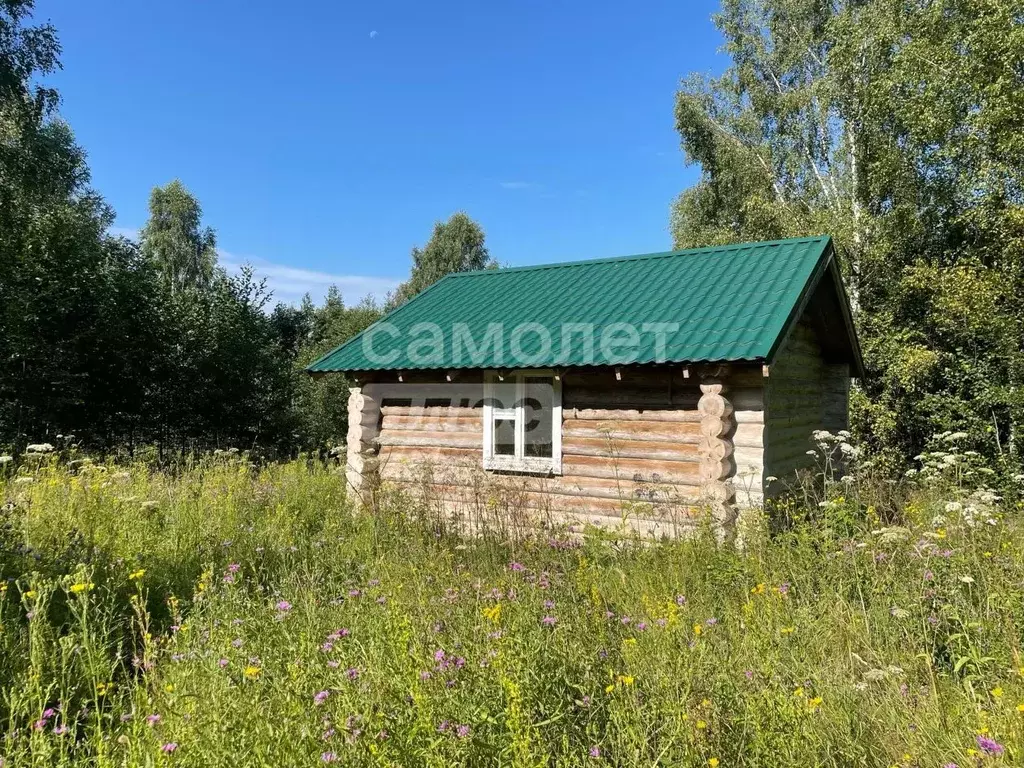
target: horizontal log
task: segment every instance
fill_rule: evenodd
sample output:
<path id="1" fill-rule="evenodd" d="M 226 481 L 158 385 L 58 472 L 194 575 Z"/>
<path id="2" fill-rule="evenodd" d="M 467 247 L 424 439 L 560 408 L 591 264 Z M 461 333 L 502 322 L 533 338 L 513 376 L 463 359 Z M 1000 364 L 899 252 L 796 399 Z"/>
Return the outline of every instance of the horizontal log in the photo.
<path id="1" fill-rule="evenodd" d="M 733 445 L 737 448 L 762 448 L 765 428 L 761 423 L 744 423 L 742 424 L 737 424 L 733 433 L 732 438 Z"/>
<path id="2" fill-rule="evenodd" d="M 683 461 L 690 460 L 697 456 L 699 437 L 691 437 L 671 442 L 662 442 L 600 438 L 593 438 L 562 436 L 563 459 L 569 455 L 668 460 Z"/>
<path id="3" fill-rule="evenodd" d="M 699 423 L 701 416 L 697 410 L 647 408 L 643 409 L 563 408 L 563 420 L 604 421 L 627 421 L 685 423 L 694 422 Z"/>
<path id="4" fill-rule="evenodd" d="M 478 433 L 483 433 L 482 412 L 475 415 L 467 416 L 442 416 L 426 415 L 422 416 L 404 415 L 386 415 L 383 420 L 382 431 L 389 430 Z"/>
<path id="5" fill-rule="evenodd" d="M 600 438 L 614 440 L 668 442 L 697 442 L 700 437 L 700 422 L 671 422 L 616 420 L 597 421 L 587 420 L 563 421 L 563 441 L 571 437 L 588 438 Z"/>
<path id="6" fill-rule="evenodd" d="M 427 467 L 411 465 L 393 464 L 381 467 L 380 476 L 385 480 L 408 483 L 428 483 L 434 486 L 477 490 L 488 498 L 494 495 L 515 499 L 524 494 L 536 493 L 583 498 L 610 499 L 626 502 L 650 501 L 660 503 L 689 503 L 699 497 L 701 489 L 698 485 L 680 485 L 641 483 L 613 479 L 573 476 L 559 476 L 546 478 L 523 476 L 512 477 L 487 475 L 477 471 L 464 468 Z"/>
<path id="7" fill-rule="evenodd" d="M 459 418 L 474 417 L 482 420 L 483 411 L 482 407 L 444 406 L 420 406 L 385 405 L 381 410 L 385 418 L 398 416 Z"/>
<path id="8" fill-rule="evenodd" d="M 430 463 L 459 464 L 478 467 L 482 466 L 482 446 L 479 444 L 472 448 L 441 447 L 385 446 L 380 449 L 379 455 L 381 462 Z"/>
<path id="9" fill-rule="evenodd" d="M 481 436 L 469 434 L 432 431 L 388 430 L 382 432 L 377 441 L 380 446 L 388 446 L 425 447 L 430 448 L 440 447 L 449 448 L 475 448 L 482 451 Z"/>
<path id="10" fill-rule="evenodd" d="M 564 475 L 571 476 L 607 478 L 632 480 L 639 476 L 643 482 L 664 482 L 676 484 L 698 484 L 700 480 L 699 468 L 700 464 L 699 457 L 695 455 L 689 460 L 675 461 L 621 458 L 610 460 L 606 457 L 574 455 L 563 455 L 562 467 Z"/>
<path id="11" fill-rule="evenodd" d="M 699 511 L 700 505 L 697 499 L 684 499 L 660 501 L 647 501 L 543 492 L 516 490 L 475 489 L 452 485 L 412 482 L 388 479 L 387 484 L 403 490 L 421 499 L 425 490 L 428 502 L 459 503 L 467 506 L 471 509 L 490 510 L 504 506 L 511 510 L 528 509 L 539 511 L 564 511 L 618 518 L 633 516 L 646 519 L 662 519 L 667 516 L 677 515 L 683 518 Z"/>

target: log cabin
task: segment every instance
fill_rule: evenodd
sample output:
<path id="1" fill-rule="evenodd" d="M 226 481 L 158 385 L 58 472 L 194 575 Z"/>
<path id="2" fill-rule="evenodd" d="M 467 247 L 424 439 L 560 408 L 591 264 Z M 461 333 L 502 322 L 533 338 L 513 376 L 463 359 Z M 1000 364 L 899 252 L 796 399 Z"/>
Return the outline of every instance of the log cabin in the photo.
<path id="1" fill-rule="evenodd" d="M 592 260 L 449 274 L 307 368 L 311 375 L 345 375 L 350 382 L 346 466 L 348 485 L 365 500 L 385 487 L 401 489 L 468 525 L 625 525 L 646 536 L 684 535 L 706 518 L 727 536 L 740 511 L 761 505 L 775 477 L 783 480 L 809 464 L 812 432 L 846 430 L 851 378 L 863 376 L 863 363 L 831 238 L 813 237 Z"/>

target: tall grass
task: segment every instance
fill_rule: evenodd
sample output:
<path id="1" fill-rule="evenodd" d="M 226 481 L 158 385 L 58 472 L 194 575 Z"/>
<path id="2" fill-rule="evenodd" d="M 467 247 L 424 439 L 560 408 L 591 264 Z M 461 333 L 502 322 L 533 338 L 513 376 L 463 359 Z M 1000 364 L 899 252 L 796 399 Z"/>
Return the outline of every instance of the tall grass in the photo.
<path id="1" fill-rule="evenodd" d="M 709 531 L 694 539 L 653 545 L 599 531 L 558 531 L 510 542 L 495 536 L 460 538 L 437 519 L 421 519 L 410 500 L 390 496 L 372 516 L 347 506 L 342 474 L 300 462 L 255 469 L 239 459 L 211 461 L 172 477 L 140 468 L 25 466 L 0 480 L 3 501 L 0 673 L 4 765 L 456 765 L 812 765 L 921 766 L 1014 764 L 1024 760 L 1024 532 L 1015 507 L 970 483 L 962 456 L 946 471 L 943 457 L 928 456 L 932 472 L 910 479 L 907 493 L 879 492 L 855 475 L 772 515 L 789 523 L 770 535 L 765 519 L 746 519 L 742 549 L 718 544 Z"/>

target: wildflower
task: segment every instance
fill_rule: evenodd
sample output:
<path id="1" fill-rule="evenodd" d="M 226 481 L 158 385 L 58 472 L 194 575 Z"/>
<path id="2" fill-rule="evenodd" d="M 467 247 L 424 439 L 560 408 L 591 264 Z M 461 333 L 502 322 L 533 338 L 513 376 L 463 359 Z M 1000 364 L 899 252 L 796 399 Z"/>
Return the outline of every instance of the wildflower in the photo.
<path id="1" fill-rule="evenodd" d="M 693 628 L 693 632 L 695 635 L 700 636 L 703 630 L 703 627 L 699 624 L 694 623 Z"/>
<path id="2" fill-rule="evenodd" d="M 765 592 L 766 585 L 763 583 L 759 583 L 751 589 L 751 594 L 759 595 Z"/>
<path id="3" fill-rule="evenodd" d="M 513 561 L 509 565 L 509 569 L 516 572 L 520 572 L 525 570 L 525 566 L 518 562 Z"/>
<path id="4" fill-rule="evenodd" d="M 329 690 L 322 690 L 315 694 L 314 699 L 313 698 L 315 706 L 320 706 L 326 701 L 330 694 Z"/>
<path id="5" fill-rule="evenodd" d="M 720 760 L 716 757 L 713 757 L 708 760 L 708 765 L 712 768 L 718 768 Z"/>
<path id="6" fill-rule="evenodd" d="M 1024 703 L 1019 703 L 1016 708 L 1018 712 L 1024 714 Z"/>
<path id="7" fill-rule="evenodd" d="M 461 739 L 467 738 L 470 734 L 471 730 L 470 726 L 466 724 L 461 724 L 456 727 L 456 736 Z"/>
<path id="8" fill-rule="evenodd" d="M 158 714 L 150 714 L 146 719 L 147 725 L 154 726 L 162 721 L 162 716 Z"/>
<path id="9" fill-rule="evenodd" d="M 678 606 L 684 606 L 687 601 L 685 595 L 679 594 L 675 596 L 675 601 Z"/>
<path id="10" fill-rule="evenodd" d="M 995 756 L 1001 755 L 1004 751 L 1004 746 L 1000 744 L 990 737 L 982 735 L 978 735 L 976 738 L 976 742 L 980 750 L 985 754 Z"/>
<path id="11" fill-rule="evenodd" d="M 238 572 L 241 568 L 240 564 L 236 563 L 230 563 L 227 567 L 228 571 L 233 574 Z"/>
<path id="12" fill-rule="evenodd" d="M 323 752 L 321 755 L 321 761 L 325 763 L 329 763 L 336 762 L 338 758 L 337 754 L 333 752 Z"/>
<path id="13" fill-rule="evenodd" d="M 557 619 L 555 616 L 547 615 L 542 618 L 541 623 L 546 626 L 553 626 L 557 623 Z"/>
<path id="14" fill-rule="evenodd" d="M 281 600 L 275 606 L 278 611 L 282 613 L 286 613 L 292 609 L 292 605 L 286 600 Z"/>
<path id="15" fill-rule="evenodd" d="M 244 671 L 244 676 L 251 680 L 255 680 L 259 678 L 262 670 L 257 666 L 251 665 L 246 667 Z"/>
<path id="16" fill-rule="evenodd" d="M 69 732 L 68 726 L 62 724 L 58 726 L 54 727 L 53 732 L 56 735 L 63 735 Z"/>
<path id="17" fill-rule="evenodd" d="M 85 582 L 73 584 L 70 588 L 70 592 L 77 594 L 84 592 L 92 588 L 95 585 L 92 583 L 83 583 Z"/>
<path id="18" fill-rule="evenodd" d="M 599 747 L 595 745 L 589 749 L 588 754 L 591 758 L 597 759 L 601 757 L 601 751 Z"/>
<path id="19" fill-rule="evenodd" d="M 131 572 L 128 576 L 128 580 L 133 581 L 140 580 L 146 573 L 145 569 L 140 569 Z"/>
<path id="20" fill-rule="evenodd" d="M 998 698 L 1002 696 L 1004 692 L 1000 686 L 998 686 L 991 690 L 992 696 Z"/>
<path id="21" fill-rule="evenodd" d="M 224 658 L 221 658 L 218 660 L 218 664 L 220 668 L 225 668 L 227 667 L 229 663 L 228 659 Z"/>
<path id="22" fill-rule="evenodd" d="M 703 720 L 698 720 L 696 723 L 696 728 L 699 730 L 705 730 L 707 727 L 707 723 Z"/>
<path id="23" fill-rule="evenodd" d="M 795 626 L 784 627 L 780 630 L 780 634 L 785 635 L 792 634 L 795 630 Z"/>
<path id="24" fill-rule="evenodd" d="M 713 617 L 710 618 L 705 621 L 706 626 L 711 627 L 717 625 L 718 621 L 718 619 Z"/>
<path id="25" fill-rule="evenodd" d="M 161 751 L 167 754 L 174 753 L 177 749 L 179 745 L 175 742 L 171 742 L 161 745 Z"/>
<path id="26" fill-rule="evenodd" d="M 358 668 L 353 667 L 346 670 L 346 675 L 350 681 L 354 681 L 358 679 L 360 674 Z"/>

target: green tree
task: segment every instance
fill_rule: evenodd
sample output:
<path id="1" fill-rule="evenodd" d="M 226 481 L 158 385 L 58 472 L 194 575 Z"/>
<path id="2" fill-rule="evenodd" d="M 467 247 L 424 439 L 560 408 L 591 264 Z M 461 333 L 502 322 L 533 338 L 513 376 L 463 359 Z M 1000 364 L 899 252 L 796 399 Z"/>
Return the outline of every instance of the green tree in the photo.
<path id="1" fill-rule="evenodd" d="M 449 273 L 483 269 L 495 266 L 485 245 L 485 235 L 480 225 L 463 212 L 457 212 L 444 222 L 436 222 L 430 239 L 424 248 L 414 247 L 412 251 L 413 264 L 410 279 L 399 286 L 389 300 L 389 306 L 396 306 L 411 298 Z"/>
<path id="2" fill-rule="evenodd" d="M 149 259 L 160 269 L 173 292 L 189 289 L 207 289 L 213 280 L 217 262 L 215 233 L 211 228 L 201 226 L 202 210 L 198 201 L 177 178 L 164 187 L 157 186 L 152 190 L 149 202 L 149 219 L 140 234 L 143 255 Z"/>
<path id="3" fill-rule="evenodd" d="M 682 193 L 672 208 L 671 229 L 677 247 L 823 233 L 834 235 L 851 290 L 870 374 L 858 395 L 856 415 L 861 432 L 895 459 L 916 455 L 931 434 L 949 428 L 967 428 L 981 447 L 1019 455 L 1024 412 L 1023 310 L 1018 299 L 1024 287 L 1024 137 L 1024 27 L 1018 4 L 1006 0 L 954 0 L 909 4 L 893 0 L 725 0 L 716 19 L 732 64 L 720 78 L 687 78 L 676 97 L 676 121 L 686 159 L 702 167 L 700 182 Z"/>

